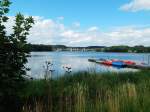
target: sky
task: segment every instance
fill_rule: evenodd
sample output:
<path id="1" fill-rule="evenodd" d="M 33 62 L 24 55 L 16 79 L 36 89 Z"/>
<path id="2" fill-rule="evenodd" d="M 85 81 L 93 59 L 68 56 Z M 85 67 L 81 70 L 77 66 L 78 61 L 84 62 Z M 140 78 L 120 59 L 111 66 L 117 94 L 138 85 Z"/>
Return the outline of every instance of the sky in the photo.
<path id="1" fill-rule="evenodd" d="M 19 11 L 26 16 L 33 16 L 35 20 L 35 24 L 31 30 L 30 34 L 27 38 L 29 43 L 38 44 L 54 44 L 52 45 L 58 44 L 70 46 L 93 46 L 97 45 L 101 46 L 124 45 L 134 46 L 135 45 L 141 45 L 150 46 L 150 0 L 10 0 L 13 2 L 10 8 L 10 13 L 7 15 L 11 18 L 7 24 L 8 33 L 12 32 L 11 26 L 14 24 L 14 17 Z"/>

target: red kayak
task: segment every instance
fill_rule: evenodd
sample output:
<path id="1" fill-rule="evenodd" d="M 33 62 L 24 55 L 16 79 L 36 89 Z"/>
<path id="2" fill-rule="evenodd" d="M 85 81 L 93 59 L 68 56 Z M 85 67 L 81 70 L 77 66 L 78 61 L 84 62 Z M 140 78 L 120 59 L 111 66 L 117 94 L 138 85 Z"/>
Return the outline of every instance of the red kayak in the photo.
<path id="1" fill-rule="evenodd" d="M 112 65 L 112 61 L 103 61 L 102 64 L 108 65 Z"/>
<path id="2" fill-rule="evenodd" d="M 133 61 L 127 60 L 123 60 L 124 63 L 128 65 L 134 65 L 137 64 Z"/>

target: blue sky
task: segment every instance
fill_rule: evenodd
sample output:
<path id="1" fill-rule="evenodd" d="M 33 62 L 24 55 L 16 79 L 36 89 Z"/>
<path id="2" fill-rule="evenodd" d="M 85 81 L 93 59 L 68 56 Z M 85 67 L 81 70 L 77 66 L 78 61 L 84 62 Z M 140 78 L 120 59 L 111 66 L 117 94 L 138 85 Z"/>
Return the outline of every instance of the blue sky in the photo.
<path id="1" fill-rule="evenodd" d="M 99 38 L 97 37 L 101 37 L 100 43 L 93 42 L 89 43 L 84 44 L 84 39 L 81 43 L 81 39 L 78 43 L 73 43 L 73 42 L 68 45 L 75 45 L 75 44 L 80 46 L 93 45 L 103 44 L 107 44 L 108 43 L 103 41 L 106 39 L 101 39 L 105 36 L 108 36 L 106 33 L 110 34 L 115 32 L 119 29 L 123 30 L 130 29 L 135 30 L 141 32 L 146 30 L 150 28 L 150 0 L 11 0 L 13 3 L 10 8 L 11 10 L 9 14 L 9 16 L 13 16 L 17 13 L 20 12 L 24 14 L 25 15 L 29 15 L 37 17 L 37 16 L 43 18 L 41 19 L 36 19 L 42 24 L 45 20 L 51 22 L 53 22 L 56 26 L 63 25 L 65 30 L 60 30 L 61 34 L 56 35 L 58 36 L 54 39 L 50 38 L 52 41 L 44 44 L 66 44 L 67 43 L 65 39 L 59 42 L 56 42 L 60 39 L 58 37 L 63 38 L 62 37 L 61 33 L 64 33 L 68 31 L 73 34 L 76 33 L 81 33 L 76 35 L 82 35 L 83 37 L 84 33 L 87 37 L 88 33 L 91 33 L 88 35 L 92 36 L 92 34 L 98 36 L 92 38 L 97 39 Z M 88 32 L 90 28 L 96 29 L 94 30 L 101 30 L 99 31 L 92 32 Z M 29 42 L 38 43 L 43 43 L 45 42 L 39 42 L 28 39 L 31 41 Z M 123 43 L 121 42 L 117 44 L 128 44 L 127 40 L 125 38 L 126 42 L 127 43 Z M 73 25 L 78 26 L 78 28 L 74 28 Z M 135 43 L 132 42 L 133 46 L 135 44 L 137 40 L 135 40 Z M 114 43 L 109 43 L 109 45 L 114 45 Z M 146 37 L 142 37 L 148 39 L 147 34 Z M 140 43 L 138 44 L 144 44 L 144 42 Z M 55 30 L 52 27 L 51 30 Z M 121 35 L 121 32 L 117 32 L 120 33 Z M 56 29 L 59 30 L 61 29 Z M 127 31 L 122 31 L 125 32 Z M 113 38 L 112 36 L 111 39 Z M 148 44 L 147 42 L 146 45 Z"/>
<path id="2" fill-rule="evenodd" d="M 13 3 L 11 9 L 11 15 L 14 15 L 19 11 L 25 14 L 36 16 L 42 16 L 46 18 L 52 18 L 54 19 L 62 15 L 65 19 L 65 24 L 70 24 L 74 21 L 80 21 L 81 25 L 81 26 L 85 27 L 90 26 L 92 25 L 106 28 L 109 27 L 126 25 L 143 24 L 150 24 L 150 12 L 148 11 L 134 12 L 136 13 L 129 12 L 125 12 L 119 9 L 122 5 L 130 1 L 128 0 L 12 0 Z"/>

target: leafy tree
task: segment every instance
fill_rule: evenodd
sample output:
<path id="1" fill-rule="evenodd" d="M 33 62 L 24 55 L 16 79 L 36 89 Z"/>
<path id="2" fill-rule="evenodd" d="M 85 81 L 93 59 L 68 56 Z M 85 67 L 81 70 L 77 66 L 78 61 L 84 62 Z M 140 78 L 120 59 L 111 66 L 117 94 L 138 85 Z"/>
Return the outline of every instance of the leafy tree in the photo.
<path id="1" fill-rule="evenodd" d="M 10 99 L 12 99 L 12 96 L 16 96 L 17 93 L 16 93 L 19 88 L 21 87 L 21 83 L 23 82 L 23 75 L 27 74 L 26 73 L 27 67 L 26 69 L 25 64 L 27 61 L 27 57 L 29 53 L 29 48 L 27 43 L 26 38 L 29 34 L 29 32 L 32 26 L 33 23 L 34 25 L 34 21 L 32 17 L 25 17 L 21 14 L 20 13 L 16 15 L 15 20 L 15 24 L 13 27 L 13 32 L 11 35 L 7 35 L 6 29 L 5 25 L 9 18 L 5 15 L 9 12 L 9 7 L 11 3 L 9 0 L 0 0 L 0 104 L 4 103 L 4 101 L 7 102 L 6 104 L 2 105 L 0 105 L 0 111 L 5 111 L 1 108 L 6 106 L 8 107 L 7 103 L 10 102 L 11 102 Z"/>

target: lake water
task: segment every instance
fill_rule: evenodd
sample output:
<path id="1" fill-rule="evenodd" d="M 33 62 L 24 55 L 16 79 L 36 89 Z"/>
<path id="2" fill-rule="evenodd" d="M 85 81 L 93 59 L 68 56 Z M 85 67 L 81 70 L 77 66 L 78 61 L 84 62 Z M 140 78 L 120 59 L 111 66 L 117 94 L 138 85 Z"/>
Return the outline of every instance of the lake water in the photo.
<path id="1" fill-rule="evenodd" d="M 32 57 L 28 58 L 27 68 L 28 67 L 32 69 L 27 73 L 30 75 L 35 78 L 42 78 L 45 70 L 44 70 L 43 66 L 45 63 L 45 61 L 51 61 L 53 64 L 52 69 L 56 70 L 53 72 L 54 76 L 59 76 L 64 74 L 65 72 L 64 68 L 63 67 L 64 65 L 71 66 L 72 70 L 72 72 L 85 71 L 93 71 L 93 70 L 97 72 L 106 72 L 110 71 L 117 72 L 136 71 L 137 70 L 125 68 L 120 68 L 110 67 L 98 64 L 93 63 L 88 61 L 89 58 L 95 58 L 100 59 L 98 58 L 113 59 L 120 59 L 131 60 L 148 63 L 148 55 L 150 55 L 150 54 L 145 54 L 127 53 L 110 53 L 92 52 L 33 52 L 32 51 L 31 56 Z"/>

